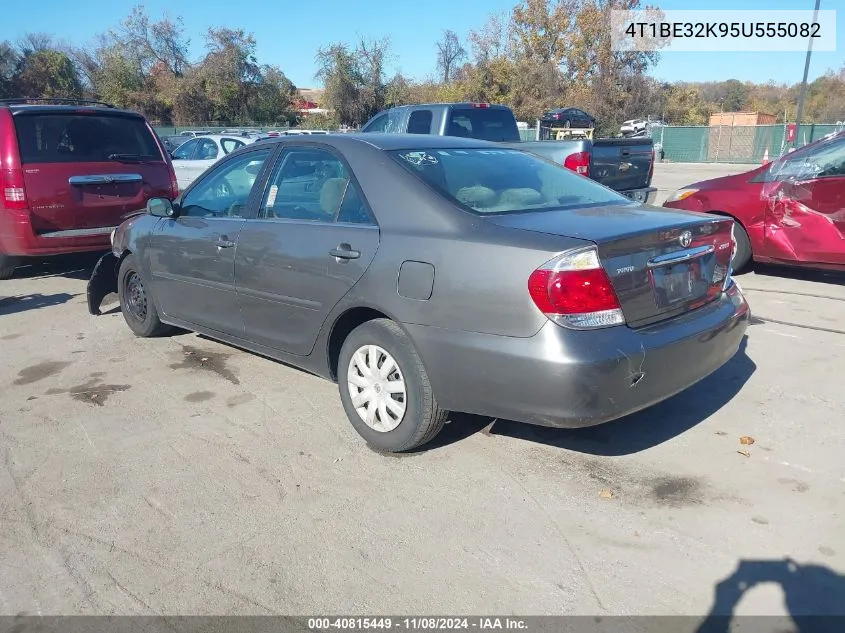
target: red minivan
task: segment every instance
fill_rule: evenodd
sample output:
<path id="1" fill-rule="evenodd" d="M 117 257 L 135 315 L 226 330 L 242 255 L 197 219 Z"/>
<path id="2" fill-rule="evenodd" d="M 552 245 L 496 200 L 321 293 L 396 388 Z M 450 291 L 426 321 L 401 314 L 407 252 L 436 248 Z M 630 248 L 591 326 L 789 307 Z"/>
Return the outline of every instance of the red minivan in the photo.
<path id="1" fill-rule="evenodd" d="M 144 208 L 148 199 L 156 197 L 176 198 L 179 187 L 170 158 L 156 134 L 142 115 L 98 102 L 78 100 L 48 100 L 15 99 L 0 101 L 0 279 L 11 277 L 16 267 L 32 257 L 91 251 L 108 250 L 110 235 L 125 215 Z"/>

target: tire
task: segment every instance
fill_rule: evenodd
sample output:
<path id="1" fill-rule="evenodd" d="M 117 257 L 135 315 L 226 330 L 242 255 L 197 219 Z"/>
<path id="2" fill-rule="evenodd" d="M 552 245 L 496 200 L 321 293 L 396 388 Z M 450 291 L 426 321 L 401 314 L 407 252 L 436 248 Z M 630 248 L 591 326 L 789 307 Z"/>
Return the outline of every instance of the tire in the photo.
<path id="1" fill-rule="evenodd" d="M 159 320 L 158 312 L 152 297 L 137 265 L 134 255 L 130 254 L 123 259 L 120 266 L 118 276 L 118 294 L 122 313 L 127 324 L 134 334 L 144 338 L 161 336 L 173 331 L 172 327 L 164 324 Z"/>
<path id="2" fill-rule="evenodd" d="M 397 324 L 387 319 L 375 319 L 361 325 L 350 333 L 342 345 L 338 365 L 338 384 L 343 407 L 352 425 L 369 445 L 380 451 L 394 453 L 408 451 L 428 443 L 443 429 L 448 412 L 438 407 L 424 366 L 412 342 Z M 373 397 L 369 401 L 369 405 L 363 406 L 367 401 L 354 402 L 352 391 L 360 395 L 372 389 L 373 385 L 362 368 L 370 369 L 373 357 L 376 369 L 386 369 L 392 358 L 396 366 L 383 379 L 380 375 L 376 379 L 377 392 L 370 391 Z M 388 383 L 396 389 L 402 387 L 405 391 L 387 392 Z M 365 418 L 371 410 L 372 421 L 369 425 Z"/>
<path id="3" fill-rule="evenodd" d="M 0 254 L 0 280 L 7 280 L 12 278 L 16 269 L 18 262 L 16 258 L 6 255 Z"/>
<path id="4" fill-rule="evenodd" d="M 734 224 L 734 233 L 737 244 L 737 250 L 733 262 L 733 269 L 735 273 L 743 272 L 748 266 L 752 259 L 752 249 L 750 240 L 744 228 L 735 219 Z"/>
<path id="5" fill-rule="evenodd" d="M 571 128 L 571 122 L 568 118 L 564 123 L 564 128 L 567 129 Z"/>

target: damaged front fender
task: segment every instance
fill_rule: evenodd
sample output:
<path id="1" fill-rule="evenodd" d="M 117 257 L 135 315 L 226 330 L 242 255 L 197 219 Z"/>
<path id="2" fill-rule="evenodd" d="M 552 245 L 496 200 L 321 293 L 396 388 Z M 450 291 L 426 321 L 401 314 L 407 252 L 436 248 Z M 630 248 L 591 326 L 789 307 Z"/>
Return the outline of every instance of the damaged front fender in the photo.
<path id="1" fill-rule="evenodd" d="M 95 266 L 87 286 L 87 297 L 89 313 L 93 315 L 101 315 L 100 308 L 103 300 L 107 295 L 118 292 L 118 282 L 117 282 L 120 260 L 112 251 L 102 256 Z"/>

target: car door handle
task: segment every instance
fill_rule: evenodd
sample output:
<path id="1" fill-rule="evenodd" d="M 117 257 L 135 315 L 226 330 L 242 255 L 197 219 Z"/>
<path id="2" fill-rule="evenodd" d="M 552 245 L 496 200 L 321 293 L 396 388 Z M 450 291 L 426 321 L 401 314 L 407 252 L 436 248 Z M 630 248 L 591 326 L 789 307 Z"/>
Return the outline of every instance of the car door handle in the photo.
<path id="1" fill-rule="evenodd" d="M 346 243 L 342 243 L 335 248 L 329 251 L 330 255 L 338 259 L 344 259 L 348 260 L 352 259 L 356 259 L 360 257 L 360 251 L 353 250 L 350 245 Z"/>
<path id="2" fill-rule="evenodd" d="M 230 248 L 235 246 L 235 242 L 229 240 L 225 236 L 219 237 L 216 242 L 217 249 Z"/>

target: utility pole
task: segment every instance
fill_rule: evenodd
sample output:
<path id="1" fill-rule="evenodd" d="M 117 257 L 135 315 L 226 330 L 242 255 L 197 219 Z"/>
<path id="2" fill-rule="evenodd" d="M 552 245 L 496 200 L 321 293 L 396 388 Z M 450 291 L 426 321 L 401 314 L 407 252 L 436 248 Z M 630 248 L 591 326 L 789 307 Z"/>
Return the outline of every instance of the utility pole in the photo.
<path id="1" fill-rule="evenodd" d="M 796 118 L 795 137 L 792 145 L 796 148 L 798 143 L 802 115 L 806 90 L 813 43 L 813 38 L 810 36 L 805 63 L 803 78 L 799 94 Z M 813 20 L 813 24 L 817 24 L 818 13 L 820 5 L 820 0 L 815 0 L 815 6 Z"/>

